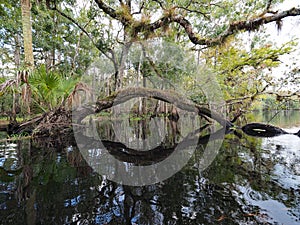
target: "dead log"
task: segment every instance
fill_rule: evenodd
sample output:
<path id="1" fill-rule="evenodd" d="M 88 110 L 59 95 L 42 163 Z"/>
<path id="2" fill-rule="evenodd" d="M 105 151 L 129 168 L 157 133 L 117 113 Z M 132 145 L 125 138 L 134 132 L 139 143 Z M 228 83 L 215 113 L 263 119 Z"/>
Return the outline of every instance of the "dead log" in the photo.
<path id="1" fill-rule="evenodd" d="M 130 87 L 119 91 L 105 98 L 96 100 L 96 105 L 83 105 L 72 111 L 68 110 L 63 107 L 60 107 L 52 111 L 46 113 L 39 117 L 33 119 L 17 126 L 12 133 L 19 133 L 25 130 L 29 127 L 31 131 L 34 130 L 33 135 L 43 136 L 45 135 L 50 136 L 57 133 L 57 135 L 66 133 L 72 128 L 72 123 L 80 123 L 85 117 L 94 113 L 98 113 L 113 106 L 123 103 L 133 98 L 142 97 L 147 98 L 151 98 L 163 101 L 169 103 L 182 110 L 195 113 L 200 116 L 215 120 L 225 128 L 229 128 L 235 126 L 230 122 L 217 113 L 209 109 L 196 104 L 190 101 L 186 98 L 171 90 L 161 90 L 139 87 Z"/>

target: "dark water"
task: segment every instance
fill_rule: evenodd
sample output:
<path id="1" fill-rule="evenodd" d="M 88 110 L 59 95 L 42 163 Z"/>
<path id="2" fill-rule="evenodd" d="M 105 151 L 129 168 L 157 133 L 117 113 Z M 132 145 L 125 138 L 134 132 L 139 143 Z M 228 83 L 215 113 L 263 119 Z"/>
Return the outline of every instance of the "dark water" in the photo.
<path id="1" fill-rule="evenodd" d="M 155 184 L 144 186 L 127 186 L 110 181 L 104 176 L 100 176 L 90 168 L 75 145 L 61 148 L 43 147 L 29 140 L 0 142 L 0 224 L 179 224 L 274 224 L 295 225 L 300 223 L 300 138 L 292 135 L 285 135 L 272 138 L 255 138 L 244 135 L 240 138 L 232 134 L 227 135 L 217 156 L 207 169 L 201 171 L 199 164 L 202 154 L 197 151 L 183 169 L 168 179 Z M 298 131 L 300 127 L 300 115 L 299 111 L 280 113 L 272 119 L 272 124 L 277 125 L 288 131 Z M 263 115 L 254 115 L 256 122 L 268 121 L 273 117 L 274 113 Z M 109 136 L 110 132 L 108 128 L 103 127 L 99 131 Z M 7 134 L 1 133 L 2 138 Z"/>

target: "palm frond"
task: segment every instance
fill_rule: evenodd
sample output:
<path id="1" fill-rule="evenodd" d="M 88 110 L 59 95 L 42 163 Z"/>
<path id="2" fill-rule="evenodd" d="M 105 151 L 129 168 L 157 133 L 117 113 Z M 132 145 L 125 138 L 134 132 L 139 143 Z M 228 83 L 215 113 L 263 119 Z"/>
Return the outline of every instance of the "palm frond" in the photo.
<path id="1" fill-rule="evenodd" d="M 0 93 L 4 93 L 8 88 L 15 87 L 17 82 L 16 81 L 15 79 L 10 79 L 5 81 L 1 84 L 0 85 Z"/>

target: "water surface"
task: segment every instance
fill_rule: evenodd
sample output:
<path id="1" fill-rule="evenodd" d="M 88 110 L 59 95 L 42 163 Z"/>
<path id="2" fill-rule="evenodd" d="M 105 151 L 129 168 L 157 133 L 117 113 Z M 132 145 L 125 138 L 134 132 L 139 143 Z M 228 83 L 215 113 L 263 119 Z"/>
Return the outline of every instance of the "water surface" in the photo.
<path id="1" fill-rule="evenodd" d="M 135 187 L 123 185 L 109 181 L 105 176 L 100 176 L 90 168 L 75 145 L 69 145 L 59 148 L 44 147 L 29 140 L 0 142 L 0 224 L 176 224 L 276 224 L 295 225 L 300 223 L 300 138 L 293 135 L 285 135 L 272 138 L 255 138 L 244 135 L 240 138 L 232 134 L 227 135 L 217 156 L 211 165 L 203 171 L 200 167 L 202 151 L 196 151 L 186 166 L 180 171 L 165 181 L 147 186 Z M 289 131 L 294 132 L 300 129 L 300 120 L 299 111 L 280 113 L 272 119 L 271 123 Z M 272 112 L 263 116 L 259 115 L 255 116 L 258 122 L 267 121 L 274 116 Z M 102 126 L 98 130 L 109 137 L 111 133 L 108 127 Z M 1 133 L 1 138 L 7 134 Z"/>

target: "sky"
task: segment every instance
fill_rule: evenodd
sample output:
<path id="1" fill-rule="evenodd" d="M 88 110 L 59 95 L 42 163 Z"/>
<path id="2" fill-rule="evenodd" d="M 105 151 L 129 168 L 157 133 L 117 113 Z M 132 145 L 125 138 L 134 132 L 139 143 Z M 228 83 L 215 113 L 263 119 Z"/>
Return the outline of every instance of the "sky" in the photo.
<path id="1" fill-rule="evenodd" d="M 285 72 L 288 71 L 288 67 L 291 66 L 300 68 L 300 16 L 296 17 L 288 17 L 283 19 L 283 25 L 281 31 L 278 31 L 275 23 L 272 23 L 265 25 L 266 29 L 266 33 L 270 35 L 268 39 L 272 42 L 274 42 L 278 47 L 285 43 L 298 38 L 298 44 L 295 51 L 289 54 L 280 57 L 282 64 L 277 68 L 273 70 L 273 77 L 279 78 L 285 76 Z M 294 7 L 300 7 L 300 0 L 286 0 L 273 9 L 276 11 L 277 10 L 281 11 L 290 9 Z M 287 90 L 295 91 L 300 90 L 300 83 L 295 83 L 287 86 L 282 89 L 289 89 Z"/>
<path id="2" fill-rule="evenodd" d="M 264 33 L 267 37 L 265 43 L 278 48 L 284 44 L 291 41 L 296 41 L 297 45 L 294 51 L 288 54 L 282 55 L 279 59 L 281 62 L 279 66 L 271 69 L 271 76 L 275 78 L 275 80 L 279 80 L 287 77 L 288 72 L 291 71 L 291 68 L 296 68 L 300 69 L 300 15 L 295 17 L 287 17 L 282 20 L 283 24 L 281 29 L 279 32 L 275 22 L 268 23 L 260 27 L 259 31 L 246 32 L 242 32 L 239 34 L 247 51 L 250 51 L 251 47 L 250 47 L 254 37 L 258 35 L 263 35 Z M 300 8 L 300 0 L 285 0 L 284 2 L 276 5 L 271 8 L 272 11 L 277 11 L 281 12 L 295 7 Z M 269 91 L 283 91 L 300 92 L 300 83 L 290 83 L 286 85 L 279 81 L 277 83 L 282 85 L 279 90 L 278 86 L 274 90 L 271 86 Z M 266 70 L 269 75 L 270 71 L 266 69 Z M 300 82 L 300 74 L 298 74 L 299 80 Z M 265 16 L 269 16 L 268 14 Z"/>

